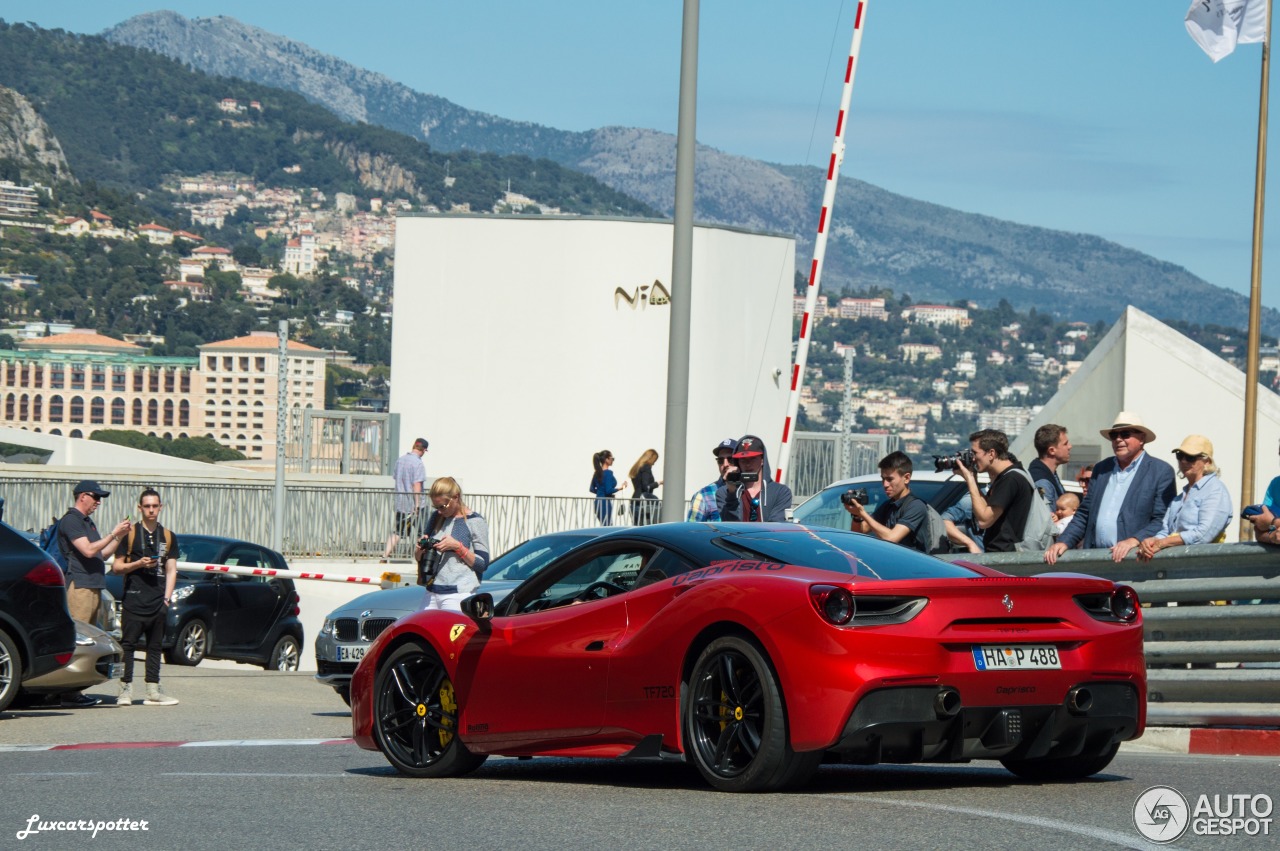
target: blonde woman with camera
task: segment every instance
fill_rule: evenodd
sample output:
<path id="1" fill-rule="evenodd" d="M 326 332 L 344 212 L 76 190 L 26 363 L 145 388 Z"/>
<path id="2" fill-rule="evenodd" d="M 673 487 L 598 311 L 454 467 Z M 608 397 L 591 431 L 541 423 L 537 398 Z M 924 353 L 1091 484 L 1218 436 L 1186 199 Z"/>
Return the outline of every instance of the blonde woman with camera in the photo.
<path id="1" fill-rule="evenodd" d="M 475 592 L 479 585 L 481 577 L 490 560 L 488 521 L 465 505 L 460 485 L 451 477 L 441 477 L 432 483 L 429 494 L 433 510 L 428 519 L 425 533 L 415 548 L 415 558 L 419 564 L 419 582 L 430 590 L 427 608 L 461 611 L 460 602 Z"/>

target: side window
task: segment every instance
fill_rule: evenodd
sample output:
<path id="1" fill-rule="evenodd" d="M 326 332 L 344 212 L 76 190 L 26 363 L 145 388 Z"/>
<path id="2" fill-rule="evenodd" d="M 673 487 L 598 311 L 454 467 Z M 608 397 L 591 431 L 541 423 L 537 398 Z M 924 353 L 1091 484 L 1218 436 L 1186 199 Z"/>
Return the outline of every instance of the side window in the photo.
<path id="1" fill-rule="evenodd" d="M 230 566 L 249 567 L 259 567 L 259 554 L 256 548 L 249 546 L 235 546 L 227 554 L 225 563 Z"/>
<path id="2" fill-rule="evenodd" d="M 666 580 L 695 569 L 694 565 L 678 555 L 668 550 L 664 550 L 649 560 L 642 573 L 632 587 L 638 588 Z"/>
<path id="3" fill-rule="evenodd" d="M 516 611 L 522 613 L 597 600 L 627 592 L 635 587 L 653 553 L 649 548 L 630 544 L 618 547 L 584 553 L 572 563 L 564 565 L 556 571 L 556 576 L 537 593 L 531 588 L 529 597 L 521 600 Z"/>

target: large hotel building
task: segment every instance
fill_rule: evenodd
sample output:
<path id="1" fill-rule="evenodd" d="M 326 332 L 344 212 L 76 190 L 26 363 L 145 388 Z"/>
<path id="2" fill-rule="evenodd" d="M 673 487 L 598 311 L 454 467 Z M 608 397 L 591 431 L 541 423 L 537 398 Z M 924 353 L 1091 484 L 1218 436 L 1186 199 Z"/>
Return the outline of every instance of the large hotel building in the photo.
<path id="1" fill-rule="evenodd" d="M 141 346 L 93 333 L 79 331 L 19 341 L 17 350 L 0 350 L 0 424 L 55 435 L 86 437 L 101 429 L 127 429 L 166 439 L 207 436 L 256 460 L 276 458 L 279 347 L 276 334 L 267 332 L 200 345 L 198 357 L 150 357 Z M 288 406 L 292 409 L 325 408 L 325 351 L 291 340 L 287 345 Z"/>

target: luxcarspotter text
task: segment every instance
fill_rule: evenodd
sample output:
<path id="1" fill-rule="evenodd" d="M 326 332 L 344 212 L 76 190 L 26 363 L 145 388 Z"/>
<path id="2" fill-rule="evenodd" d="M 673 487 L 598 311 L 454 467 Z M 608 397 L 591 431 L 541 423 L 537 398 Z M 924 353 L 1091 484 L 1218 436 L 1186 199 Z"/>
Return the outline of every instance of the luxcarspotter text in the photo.
<path id="1" fill-rule="evenodd" d="M 149 821 L 121 818 L 113 821 L 95 820 L 59 820 L 41 821 L 39 814 L 34 814 L 27 821 L 27 827 L 15 834 L 20 841 L 30 835 L 43 832 L 72 831 L 92 831 L 91 838 L 95 838 L 100 831 L 149 831 Z"/>

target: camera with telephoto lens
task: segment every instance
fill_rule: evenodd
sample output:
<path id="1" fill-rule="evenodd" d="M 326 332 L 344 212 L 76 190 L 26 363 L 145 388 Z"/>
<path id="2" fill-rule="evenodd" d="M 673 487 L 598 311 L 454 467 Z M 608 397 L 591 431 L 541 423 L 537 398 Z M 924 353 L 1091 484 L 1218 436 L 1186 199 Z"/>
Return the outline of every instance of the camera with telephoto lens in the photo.
<path id="1" fill-rule="evenodd" d="M 954 454 L 943 456 L 934 456 L 935 472 L 946 472 L 955 470 L 958 466 L 963 466 L 976 473 L 977 469 L 976 456 L 971 447 Z"/>
<path id="2" fill-rule="evenodd" d="M 846 506 L 855 503 L 865 506 L 869 504 L 870 500 L 868 492 L 865 488 L 849 489 L 841 494 L 841 501 Z"/>
<path id="3" fill-rule="evenodd" d="M 418 564 L 418 585 L 426 586 L 437 573 L 444 554 L 433 547 L 440 542 L 440 538 L 424 535 L 418 542 L 418 546 L 424 550 Z"/>

